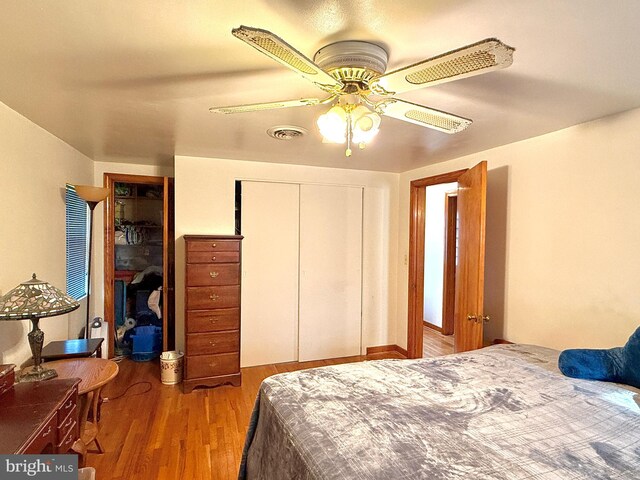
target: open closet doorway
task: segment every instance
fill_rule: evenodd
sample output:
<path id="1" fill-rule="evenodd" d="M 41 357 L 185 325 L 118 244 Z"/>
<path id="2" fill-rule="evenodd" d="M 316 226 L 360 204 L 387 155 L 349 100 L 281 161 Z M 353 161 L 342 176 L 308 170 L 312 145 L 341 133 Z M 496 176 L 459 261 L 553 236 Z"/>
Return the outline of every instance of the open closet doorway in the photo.
<path id="1" fill-rule="evenodd" d="M 174 259 L 173 178 L 104 173 L 104 184 L 110 191 L 104 209 L 105 248 L 104 259 L 105 318 L 109 326 L 108 338 L 110 355 L 129 356 L 134 360 L 145 361 L 158 357 L 162 350 L 173 349 L 175 334 L 174 311 Z"/>
<path id="2" fill-rule="evenodd" d="M 483 325 L 488 319 L 483 312 L 485 220 L 486 214 L 486 162 L 482 162 L 470 169 L 460 170 L 411 182 L 410 205 L 408 339 L 407 348 L 409 358 L 421 358 L 425 353 L 430 356 L 476 349 L 483 347 Z M 424 348 L 426 335 L 430 340 L 426 344 L 427 348 L 437 345 L 431 352 Z"/>

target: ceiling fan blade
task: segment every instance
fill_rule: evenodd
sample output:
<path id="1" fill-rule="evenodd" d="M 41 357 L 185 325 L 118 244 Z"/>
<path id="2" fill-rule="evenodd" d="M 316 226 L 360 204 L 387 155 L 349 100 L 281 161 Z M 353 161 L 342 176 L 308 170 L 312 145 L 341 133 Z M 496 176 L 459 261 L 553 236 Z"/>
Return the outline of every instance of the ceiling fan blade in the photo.
<path id="1" fill-rule="evenodd" d="M 277 102 L 262 103 L 217 107 L 212 107 L 208 110 L 213 113 L 222 113 L 226 114 L 237 113 L 251 112 L 265 110 L 302 106 L 323 104 L 332 101 L 336 96 L 331 96 L 325 99 L 307 98 L 296 100 L 292 100 Z"/>
<path id="2" fill-rule="evenodd" d="M 425 127 L 431 128 L 445 133 L 452 134 L 460 132 L 469 126 L 472 122 L 472 120 L 434 109 L 402 100 L 396 99 L 386 99 L 376 103 L 375 110 L 380 114 Z"/>
<path id="3" fill-rule="evenodd" d="M 339 81 L 324 71 L 311 60 L 276 35 L 266 30 L 244 26 L 241 26 L 232 30 L 232 34 L 271 58 L 286 66 L 325 91 L 336 92 L 342 89 L 343 84 Z"/>
<path id="4" fill-rule="evenodd" d="M 490 38 L 409 66 L 390 72 L 373 80 L 371 84 L 372 91 L 379 94 L 391 94 L 408 91 L 485 73 L 510 66 L 513 61 L 513 53 L 515 49 L 494 38 Z"/>

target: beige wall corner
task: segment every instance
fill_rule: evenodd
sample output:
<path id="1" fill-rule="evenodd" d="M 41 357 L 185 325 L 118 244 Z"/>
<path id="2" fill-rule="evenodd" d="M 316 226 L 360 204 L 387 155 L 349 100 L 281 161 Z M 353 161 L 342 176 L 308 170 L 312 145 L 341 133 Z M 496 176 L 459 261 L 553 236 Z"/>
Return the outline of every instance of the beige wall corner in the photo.
<path id="1" fill-rule="evenodd" d="M 640 325 L 640 283 L 638 276 L 640 257 L 636 253 L 640 240 L 640 216 L 637 211 L 640 200 L 640 143 L 636 140 L 640 126 L 640 108 L 555 132 L 443 163 L 403 173 L 400 178 L 399 259 L 408 253 L 409 184 L 412 180 L 472 166 L 483 160 L 488 161 L 487 226 L 486 236 L 485 311 L 493 319 L 486 329 L 486 339 L 505 338 L 514 342 L 533 343 L 562 349 L 572 347 L 608 347 L 624 344 L 629 335 Z M 407 329 L 407 267 L 401 260 L 398 264 L 398 344 L 406 347 Z"/>

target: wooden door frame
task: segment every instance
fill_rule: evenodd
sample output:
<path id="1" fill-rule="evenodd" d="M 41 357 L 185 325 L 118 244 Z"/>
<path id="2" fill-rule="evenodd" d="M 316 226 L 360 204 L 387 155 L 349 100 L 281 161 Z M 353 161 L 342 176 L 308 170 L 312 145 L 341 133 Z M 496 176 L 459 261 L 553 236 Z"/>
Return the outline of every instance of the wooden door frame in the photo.
<path id="1" fill-rule="evenodd" d="M 423 352 L 423 340 L 424 280 L 425 226 L 426 192 L 426 187 L 438 184 L 456 182 L 461 175 L 469 169 L 463 169 L 412 181 L 410 185 L 410 220 L 409 243 L 409 272 L 408 295 L 408 319 L 407 348 L 408 358 L 422 358 Z"/>
<path id="2" fill-rule="evenodd" d="M 456 253 L 457 237 L 457 192 L 445 192 L 445 209 L 444 216 L 445 220 L 444 245 L 444 269 L 443 282 L 442 335 L 450 335 L 454 334 L 455 315 L 455 285 L 456 265 L 457 251 Z"/>
<path id="3" fill-rule="evenodd" d="M 104 319 L 107 323 L 108 327 L 108 353 L 110 359 L 114 356 L 115 337 L 114 334 L 114 302 L 115 252 L 115 227 L 114 222 L 110 220 L 115 214 L 115 183 L 127 183 L 164 186 L 165 182 L 164 177 L 160 176 L 150 176 L 110 173 L 103 173 L 103 186 L 109 188 L 109 194 L 103 206 L 104 244 Z M 167 332 L 163 330 L 163 343 Z M 168 228 L 164 224 L 163 229 Z"/>

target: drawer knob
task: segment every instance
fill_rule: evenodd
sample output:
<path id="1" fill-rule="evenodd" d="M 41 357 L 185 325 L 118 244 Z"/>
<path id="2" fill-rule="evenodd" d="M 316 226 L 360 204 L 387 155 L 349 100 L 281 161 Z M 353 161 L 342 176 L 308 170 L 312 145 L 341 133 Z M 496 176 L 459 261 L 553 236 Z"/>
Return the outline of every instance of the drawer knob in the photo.
<path id="1" fill-rule="evenodd" d="M 49 426 L 46 432 L 43 433 L 41 437 L 44 438 L 48 436 L 51 432 L 51 428 L 53 427 Z"/>
<path id="2" fill-rule="evenodd" d="M 212 256 L 212 260 L 215 261 L 216 260 L 216 256 Z"/>
<path id="3" fill-rule="evenodd" d="M 217 365 L 217 363 L 215 362 L 211 362 L 209 365 L 210 367 L 215 368 Z"/>
<path id="4" fill-rule="evenodd" d="M 72 418 L 71 416 L 66 423 L 67 424 L 64 424 L 63 428 L 65 428 L 71 425 L 71 424 L 74 420 L 73 416 Z"/>
<path id="5" fill-rule="evenodd" d="M 219 297 L 219 296 L 215 294 L 212 294 L 209 296 L 210 300 L 215 301 L 220 298 Z"/>
<path id="6" fill-rule="evenodd" d="M 71 444 L 74 440 L 74 435 L 68 435 L 65 441 L 64 440 L 64 445 L 67 446 Z"/>
<path id="7" fill-rule="evenodd" d="M 209 320 L 211 324 L 215 324 L 216 323 L 216 319 L 214 318 L 210 318 Z"/>
<path id="8" fill-rule="evenodd" d="M 216 346 L 216 343 L 212 341 L 210 342 L 209 342 L 212 347 Z"/>
<path id="9" fill-rule="evenodd" d="M 211 278 L 216 278 L 219 274 L 219 272 L 215 271 L 211 271 L 213 272 L 209 272 L 209 274 Z"/>
<path id="10" fill-rule="evenodd" d="M 216 246 L 216 243 L 213 243 L 212 246 L 212 248 L 216 248 L 217 244 Z"/>

